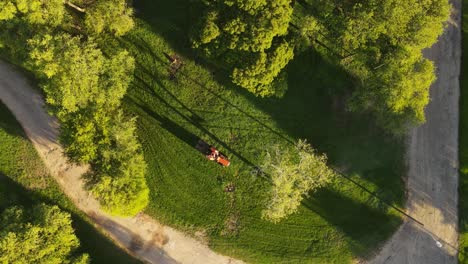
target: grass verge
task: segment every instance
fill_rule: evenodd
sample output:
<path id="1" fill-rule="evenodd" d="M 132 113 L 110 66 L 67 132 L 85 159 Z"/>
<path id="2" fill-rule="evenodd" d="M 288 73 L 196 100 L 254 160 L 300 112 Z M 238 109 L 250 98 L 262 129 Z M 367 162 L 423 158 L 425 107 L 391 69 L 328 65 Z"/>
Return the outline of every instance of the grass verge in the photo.
<path id="1" fill-rule="evenodd" d="M 81 245 L 80 249 L 84 252 L 88 252 L 91 258 L 91 263 L 139 263 L 139 262 L 115 245 L 108 238 L 103 235 L 92 225 L 90 220 L 74 206 L 70 200 L 64 195 L 53 178 L 49 176 L 47 170 L 40 159 L 31 142 L 28 141 L 22 129 L 15 119 L 6 107 L 0 103 L 0 210 L 13 205 L 21 205 L 27 207 L 40 202 L 57 205 L 72 215 L 73 225 L 76 234 L 80 241 Z"/>

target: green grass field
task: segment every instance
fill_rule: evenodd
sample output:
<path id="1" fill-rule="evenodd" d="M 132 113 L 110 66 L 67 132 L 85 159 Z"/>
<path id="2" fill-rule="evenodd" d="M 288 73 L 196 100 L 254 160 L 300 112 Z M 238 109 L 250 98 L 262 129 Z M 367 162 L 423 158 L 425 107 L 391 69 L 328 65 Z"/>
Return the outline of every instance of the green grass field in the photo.
<path id="1" fill-rule="evenodd" d="M 217 251 L 252 263 L 348 263 L 354 259 L 366 257 L 397 228 L 402 221 L 397 213 L 346 179 L 337 177 L 332 184 L 304 201 L 298 212 L 278 224 L 272 224 L 259 218 L 269 181 L 252 174 L 254 167 L 260 164 L 265 149 L 272 144 L 291 144 L 300 138 L 305 138 L 321 152 L 327 154 L 331 165 L 343 171 L 359 183 L 395 205 L 402 206 L 404 199 L 402 175 L 404 174 L 402 142 L 376 128 L 367 116 L 351 114 L 345 110 L 344 99 L 352 88 L 352 81 L 344 72 L 313 51 L 298 54 L 288 68 L 288 93 L 283 99 L 264 99 L 256 98 L 226 81 L 226 73 L 209 66 L 192 52 L 187 35 L 199 8 L 186 0 L 135 2 L 139 19 L 137 28 L 119 42 L 105 41 L 109 49 L 116 45 L 125 47 L 135 56 L 137 63 L 135 77 L 124 103 L 125 110 L 138 117 L 139 135 L 149 167 L 147 179 L 151 190 L 151 202 L 146 212 L 162 222 L 198 235 Z M 194 147 L 199 138 L 217 147 L 231 158 L 231 167 L 223 168 L 206 160 Z M 169 61 L 165 55 L 177 54 L 183 57 L 184 63 L 175 80 L 170 80 L 168 71 Z M 235 193 L 224 193 L 223 188 L 230 183 L 236 184 Z"/>
<path id="2" fill-rule="evenodd" d="M 0 210 L 13 205 L 22 205 L 27 207 L 33 204 L 42 202 L 57 205 L 72 214 L 74 228 L 81 243 L 81 250 L 89 254 L 93 263 L 140 263 L 116 246 L 108 239 L 102 235 L 90 224 L 85 216 L 75 208 L 69 199 L 63 194 L 54 180 L 49 176 L 47 171 L 31 143 L 26 139 L 23 130 L 5 106 L 0 103 Z"/>
<path id="3" fill-rule="evenodd" d="M 466 75 L 468 72 L 468 55 L 466 52 L 468 49 L 468 13 L 466 12 L 468 9 L 468 0 L 463 0 L 462 37 L 462 51 L 461 85 L 460 106 L 460 123 L 459 148 L 460 168 L 459 191 L 459 209 L 460 225 L 459 250 L 460 248 L 459 259 L 460 263 L 468 263 L 468 182 L 468 76 Z"/>

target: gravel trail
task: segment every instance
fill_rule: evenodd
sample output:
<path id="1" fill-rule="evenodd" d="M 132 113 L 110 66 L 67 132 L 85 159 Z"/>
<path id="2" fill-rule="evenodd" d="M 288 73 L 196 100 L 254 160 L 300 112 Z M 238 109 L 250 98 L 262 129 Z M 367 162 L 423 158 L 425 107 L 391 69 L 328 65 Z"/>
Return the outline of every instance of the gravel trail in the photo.
<path id="1" fill-rule="evenodd" d="M 461 33 L 460 29 L 461 13 L 461 0 L 452 0 L 452 16 L 444 33 L 436 44 L 424 52 L 425 56 L 434 62 L 437 68 L 437 80 L 430 89 L 431 101 L 426 110 L 427 123 L 412 130 L 409 136 L 407 151 L 408 168 L 407 189 L 408 200 L 406 206 L 407 213 L 422 223 L 421 225 L 407 219 L 393 236 L 383 247 L 381 251 L 370 263 L 380 264 L 384 263 L 407 264 L 448 264 L 457 263 L 458 233 L 458 131 L 459 111 L 459 82 L 461 51 Z"/>

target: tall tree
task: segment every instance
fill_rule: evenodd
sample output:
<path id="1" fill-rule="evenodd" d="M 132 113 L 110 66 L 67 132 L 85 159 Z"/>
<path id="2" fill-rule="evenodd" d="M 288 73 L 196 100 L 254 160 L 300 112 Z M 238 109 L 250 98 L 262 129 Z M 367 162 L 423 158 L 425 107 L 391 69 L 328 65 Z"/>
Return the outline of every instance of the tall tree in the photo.
<path id="1" fill-rule="evenodd" d="M 296 211 L 302 201 L 303 197 L 313 192 L 327 184 L 335 174 L 326 164 L 327 159 L 325 155 L 316 154 L 315 150 L 305 141 L 299 140 L 294 148 L 281 148 L 277 145 L 272 147 L 268 152 L 263 163 L 262 170 L 271 177 L 272 184 L 269 198 L 266 205 L 266 209 L 262 212 L 262 216 L 266 219 L 273 222 L 277 222 Z"/>
<path id="2" fill-rule="evenodd" d="M 59 115 L 76 112 L 89 106 L 106 109 L 111 111 L 120 105 L 120 101 L 126 92 L 134 67 L 134 60 L 125 50 L 107 59 L 92 41 L 84 41 L 78 37 L 73 37 L 67 34 L 54 35 L 36 36 L 28 42 L 30 49 L 31 64 L 35 71 L 42 74 L 43 78 L 48 80 L 44 86 L 48 103 L 58 108 Z"/>
<path id="3" fill-rule="evenodd" d="M 81 108 L 85 108 L 100 94 L 99 83 L 99 74 L 103 71 L 103 67 L 105 58 L 93 42 L 82 42 L 79 37 L 73 37 L 67 34 L 60 34 L 54 36 L 50 35 L 40 36 L 36 36 L 28 42 L 31 49 L 30 55 L 32 67 L 45 78 L 49 80 L 43 86 L 47 96 L 47 102 L 58 109 L 59 116 L 64 114 L 76 112 Z"/>
<path id="4" fill-rule="evenodd" d="M 115 215 L 127 216 L 134 215 L 144 209 L 148 203 L 149 192 L 145 179 L 146 166 L 143 155 L 140 151 L 141 147 L 137 140 L 134 120 L 127 120 L 119 108 L 121 99 L 125 94 L 131 78 L 134 67 L 134 61 L 126 51 L 117 52 L 109 58 L 105 56 L 101 52 L 91 40 L 85 40 L 65 34 L 53 36 L 49 35 L 37 36 L 29 41 L 30 51 L 30 64 L 32 69 L 41 76 L 44 81 L 42 85 L 47 95 L 47 101 L 54 109 L 62 123 L 61 129 L 61 139 L 66 145 L 66 150 L 76 161 L 91 163 L 95 176 L 90 188 L 105 210 Z"/>
<path id="5" fill-rule="evenodd" d="M 213 0 L 205 2 L 207 6 L 207 11 L 195 28 L 192 40 L 194 47 L 201 49 L 208 58 L 218 60 L 227 66 L 232 73 L 233 82 L 260 96 L 270 96 L 275 95 L 275 89 L 272 83 L 282 70 L 293 57 L 293 48 L 285 42 L 292 14 L 292 0 L 271 1 L 263 0 Z"/>
<path id="6" fill-rule="evenodd" d="M 432 64 L 423 58 L 422 50 L 431 46 L 443 32 L 444 22 L 448 19 L 450 8 L 448 0 L 409 0 L 405 1 L 391 0 L 350 1 L 346 0 L 330 1 L 323 0 L 309 1 L 298 1 L 310 11 L 319 24 L 321 34 L 315 37 L 320 41 L 329 41 L 337 44 L 337 54 L 344 56 L 339 62 L 350 74 L 360 80 L 351 102 L 351 109 L 358 111 L 370 111 L 374 113 L 379 123 L 395 132 L 402 132 L 410 125 L 418 124 L 424 122 L 424 107 L 428 104 L 429 88 L 435 78 Z"/>
<path id="7" fill-rule="evenodd" d="M 135 136 L 135 132 L 136 128 L 134 119 L 128 119 L 124 117 L 122 112 L 119 111 L 111 118 L 107 133 L 109 137 L 108 145 L 101 147 L 97 161 L 94 167 L 101 173 L 97 182 L 91 189 L 103 206 L 105 210 L 115 215 L 128 216 L 132 216 L 140 212 L 146 207 L 149 202 L 149 190 L 146 183 L 146 164 L 141 150 L 141 146 Z"/>
<path id="8" fill-rule="evenodd" d="M 127 6 L 127 0 L 98 0 L 100 1 L 95 1 L 86 9 L 85 22 L 86 29 L 92 34 L 99 34 L 105 31 L 109 32 L 117 36 L 122 36 L 134 27 L 133 14 L 133 9 Z"/>
<path id="9" fill-rule="evenodd" d="M 89 262 L 89 256 L 86 254 L 77 254 L 76 252 L 79 246 L 79 241 L 74 232 L 70 215 L 62 211 L 56 206 L 49 206 L 43 204 L 35 206 L 29 210 L 19 207 L 12 207 L 5 210 L 0 214 L 0 263 L 48 263 L 52 264 L 66 263 L 85 264 Z"/>

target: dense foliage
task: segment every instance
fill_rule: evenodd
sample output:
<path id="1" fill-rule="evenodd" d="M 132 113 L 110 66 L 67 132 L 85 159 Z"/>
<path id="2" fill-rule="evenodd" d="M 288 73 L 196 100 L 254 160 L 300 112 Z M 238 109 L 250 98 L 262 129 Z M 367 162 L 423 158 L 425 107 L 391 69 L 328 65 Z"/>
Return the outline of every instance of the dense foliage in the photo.
<path id="1" fill-rule="evenodd" d="M 134 27 L 134 23 L 132 18 L 133 10 L 127 6 L 127 0 L 100 0 L 98 1 L 86 1 L 89 3 L 84 6 L 89 6 L 89 11 L 86 12 L 85 19 L 85 26 L 88 31 L 93 34 L 99 34 L 104 31 L 108 31 L 117 36 L 122 36 Z"/>
<path id="2" fill-rule="evenodd" d="M 104 54 L 97 43 L 96 38 L 105 38 L 107 34 L 121 36 L 133 27 L 132 10 L 127 7 L 126 1 L 79 1 L 75 4 L 61 1 L 32 1 L 12 0 L 4 5 L 5 9 L 0 16 L 0 23 L 8 29 L 0 34 L 3 45 L 8 55 L 33 72 L 40 81 L 46 96 L 46 101 L 61 122 L 61 140 L 65 145 L 66 151 L 74 161 L 91 163 L 94 176 L 89 182 L 90 189 L 106 210 L 113 214 L 122 215 L 134 215 L 146 207 L 149 193 L 145 180 L 146 165 L 135 135 L 135 122 L 130 118 L 125 117 L 120 109 L 120 103 L 132 78 L 134 67 L 134 60 L 125 50 L 120 49 Z M 80 31 L 72 34 L 71 29 Z M 55 17 L 48 18 L 49 13 Z M 15 34 L 16 29 L 20 30 Z"/>
<path id="3" fill-rule="evenodd" d="M 77 255 L 75 251 L 79 248 L 79 241 L 74 232 L 69 214 L 62 211 L 56 206 L 49 206 L 42 204 L 27 210 L 21 207 L 11 207 L 3 211 L 0 215 L 0 263 L 69 263 L 84 264 L 89 262 L 89 257 L 85 254 Z"/>
<path id="4" fill-rule="evenodd" d="M 326 53 L 332 50 L 339 55 L 339 63 L 359 81 L 349 105 L 352 110 L 373 112 L 381 125 L 395 132 L 403 132 L 407 126 L 425 122 L 424 109 L 429 100 L 429 87 L 435 79 L 433 63 L 422 56 L 422 50 L 431 46 L 443 31 L 443 23 L 448 19 L 450 6 L 447 0 L 426 0 L 422 1 L 414 0 L 401 1 L 395 0 L 349 1 L 345 0 L 333 1 L 320 0 L 318 1 L 298 1 L 314 18 L 314 23 L 318 22 L 321 34 L 313 36 L 320 44 L 328 43 Z"/>
<path id="5" fill-rule="evenodd" d="M 294 148 L 290 148 L 282 149 L 277 145 L 271 148 L 266 155 L 262 168 L 263 172 L 271 177 L 272 184 L 270 196 L 267 207 L 262 213 L 263 217 L 273 222 L 277 222 L 289 215 L 297 211 L 303 198 L 313 192 L 329 183 L 334 175 L 334 172 L 326 164 L 327 159 L 325 155 L 320 155 L 316 154 L 314 149 L 305 141 L 299 140 Z"/>
<path id="6" fill-rule="evenodd" d="M 281 73 L 283 69 L 293 57 L 293 46 L 286 40 L 293 9 L 291 0 L 270 1 L 244 0 L 210 0 L 204 2 L 206 6 L 206 12 L 195 28 L 192 42 L 195 47 L 203 51 L 204 55 L 212 59 L 217 60 L 226 65 L 231 73 L 232 81 L 259 96 L 270 96 L 274 95 L 281 96 L 284 91 L 278 88 L 278 84 L 274 83 L 275 78 Z"/>

